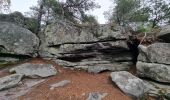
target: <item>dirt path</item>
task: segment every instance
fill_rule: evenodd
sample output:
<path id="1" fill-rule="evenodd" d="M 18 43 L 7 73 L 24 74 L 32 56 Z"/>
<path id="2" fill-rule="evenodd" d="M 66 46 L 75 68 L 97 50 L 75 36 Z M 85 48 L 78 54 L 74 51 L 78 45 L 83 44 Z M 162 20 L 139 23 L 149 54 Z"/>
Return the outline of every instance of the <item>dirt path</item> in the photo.
<path id="1" fill-rule="evenodd" d="M 86 97 L 87 99 L 89 93 L 94 92 L 108 93 L 108 95 L 102 100 L 129 100 L 131 99 L 127 96 L 117 88 L 115 84 L 112 83 L 110 77 L 109 79 L 110 72 L 106 72 L 99 74 L 90 74 L 83 71 L 73 70 L 69 69 L 65 69 L 52 62 L 41 60 L 39 60 L 35 59 L 29 62 L 34 63 L 49 63 L 55 65 L 57 70 L 60 71 L 58 72 L 60 73 L 55 76 L 47 78 L 45 82 L 41 83 L 37 86 L 32 88 L 28 93 L 18 98 L 20 100 L 86 100 Z M 50 90 L 50 86 L 49 85 L 62 81 L 63 80 L 69 80 L 72 82 L 67 85 L 63 87 L 55 88 L 54 90 Z"/>

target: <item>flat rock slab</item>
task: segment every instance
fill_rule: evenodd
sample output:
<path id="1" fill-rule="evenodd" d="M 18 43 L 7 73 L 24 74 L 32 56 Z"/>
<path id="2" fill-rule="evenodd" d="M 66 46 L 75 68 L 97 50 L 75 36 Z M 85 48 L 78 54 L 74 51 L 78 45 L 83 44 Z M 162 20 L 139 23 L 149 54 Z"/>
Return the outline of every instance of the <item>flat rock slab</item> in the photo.
<path id="1" fill-rule="evenodd" d="M 50 87 L 50 90 L 54 90 L 54 88 L 63 87 L 70 83 L 72 81 L 66 80 L 62 80 L 64 81 L 61 81 L 57 83 L 50 85 L 51 89 Z"/>
<path id="2" fill-rule="evenodd" d="M 31 91 L 31 89 L 37 86 L 46 80 L 44 79 L 26 79 L 22 81 L 22 85 L 21 83 L 16 87 L 8 89 L 9 90 L 0 91 L 0 100 L 18 100 L 18 97 L 22 96 Z"/>
<path id="3" fill-rule="evenodd" d="M 125 71 L 130 69 L 130 66 L 128 66 L 133 64 L 129 62 L 125 63 L 118 63 L 104 64 L 89 65 L 76 66 L 73 68 L 86 70 L 90 73 L 99 73 L 105 71 Z"/>
<path id="4" fill-rule="evenodd" d="M 131 63 L 126 62 L 128 63 L 119 63 L 105 64 L 101 64 L 97 65 L 97 64 L 93 66 L 89 66 L 88 68 L 88 72 L 91 73 L 99 73 L 105 71 L 125 71 L 130 69 L 130 66 L 128 66 L 128 64 L 130 65 Z"/>
<path id="5" fill-rule="evenodd" d="M 94 92 L 93 93 L 89 93 L 88 98 L 85 100 L 101 100 L 108 95 L 108 93 L 104 93 Z"/>
<path id="6" fill-rule="evenodd" d="M 148 90 L 148 89 L 145 83 L 140 79 L 134 76 L 128 72 L 124 71 L 119 71 L 121 72 L 112 72 L 110 76 L 111 76 L 113 82 L 116 83 L 117 86 L 125 93 L 130 96 L 134 99 L 136 100 L 142 97 Z"/>
<path id="7" fill-rule="evenodd" d="M 1 78 L 0 79 L 0 91 L 3 90 L 11 88 L 17 86 L 21 80 L 23 76 L 24 75 L 18 74 L 15 74 Z"/>
<path id="8" fill-rule="evenodd" d="M 15 67 L 15 68 L 10 69 L 10 71 L 11 73 L 16 72 L 18 74 L 22 74 L 27 77 L 33 78 L 37 78 L 39 77 L 43 78 L 55 75 L 57 74 L 57 71 L 53 65 L 49 64 L 36 64 L 27 63 L 20 65 Z"/>
<path id="9" fill-rule="evenodd" d="M 91 61 L 74 62 L 72 62 L 61 60 L 54 60 L 56 63 L 62 66 L 67 67 L 72 67 L 76 69 L 80 69 L 88 71 L 90 73 L 99 73 L 105 71 L 125 71 L 129 70 L 131 65 L 133 65 L 132 62 L 118 62 L 112 63 L 109 61 L 102 60 L 96 61 L 91 60 Z"/>

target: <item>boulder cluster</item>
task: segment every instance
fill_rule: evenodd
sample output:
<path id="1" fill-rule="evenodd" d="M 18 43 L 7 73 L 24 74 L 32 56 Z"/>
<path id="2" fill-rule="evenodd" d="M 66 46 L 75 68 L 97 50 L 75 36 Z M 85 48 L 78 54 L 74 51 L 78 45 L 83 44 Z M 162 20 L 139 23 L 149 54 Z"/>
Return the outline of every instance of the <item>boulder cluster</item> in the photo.
<path id="1" fill-rule="evenodd" d="M 110 77 L 115 84 L 125 93 L 131 97 L 135 100 L 141 99 L 147 93 L 157 94 L 160 97 L 159 90 L 164 89 L 161 85 L 157 85 L 156 82 L 170 84 L 170 26 L 166 26 L 165 28 L 162 28 L 161 32 L 156 35 L 162 42 L 157 42 L 147 46 L 139 45 L 138 47 L 139 41 L 128 41 L 128 35 L 130 32 L 128 29 L 120 26 L 101 25 L 93 27 L 94 28 L 83 26 L 76 26 L 69 22 L 63 21 L 59 21 L 49 25 L 43 29 L 44 31 L 38 37 L 33 33 L 27 29 L 12 23 L 8 22 L 0 22 L 0 66 L 5 63 L 13 62 L 17 62 L 23 60 L 34 58 L 38 55 L 42 58 L 52 60 L 58 64 L 62 66 L 71 68 L 76 69 L 86 70 L 90 73 L 99 73 L 105 71 L 111 71 Z M 23 63 L 25 64 L 20 64 L 9 70 L 12 75 L 0 78 L 0 90 L 8 89 L 17 86 L 21 82 L 23 78 L 27 77 L 32 78 L 43 78 L 51 76 L 56 75 L 58 72 L 53 65 L 43 64 L 39 64 Z M 107 96 L 107 93 L 91 93 L 87 100 L 100 100 L 106 96 Z M 51 85 L 51 89 L 69 84 L 70 83 L 69 79 L 55 84 Z M 128 71 L 136 65 L 137 69 L 137 76 L 132 75 Z M 170 92 L 170 88 L 166 88 L 166 91 L 163 95 L 167 96 L 168 92 Z M 139 79 L 144 78 L 151 79 L 150 81 Z M 138 59 L 136 55 L 138 55 L 138 51 L 139 49 L 139 54 Z M 160 88 L 154 88 L 155 86 Z"/>

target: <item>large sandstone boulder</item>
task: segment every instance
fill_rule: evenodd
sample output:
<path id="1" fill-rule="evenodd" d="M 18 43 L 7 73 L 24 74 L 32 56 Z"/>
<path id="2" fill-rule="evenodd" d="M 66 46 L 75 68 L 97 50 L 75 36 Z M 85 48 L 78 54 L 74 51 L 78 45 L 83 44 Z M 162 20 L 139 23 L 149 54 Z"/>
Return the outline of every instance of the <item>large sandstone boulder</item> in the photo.
<path id="1" fill-rule="evenodd" d="M 155 43 L 151 45 L 146 47 L 147 46 L 144 46 L 140 45 L 139 48 L 139 52 L 138 61 L 136 67 L 137 65 L 137 72 L 140 77 L 149 78 L 156 81 L 161 82 L 163 82 L 170 83 L 170 52 L 169 53 L 170 47 L 170 43 Z"/>
<path id="2" fill-rule="evenodd" d="M 123 27 L 118 26 L 112 27 L 108 25 L 100 25 L 93 28 L 82 26 L 77 27 L 77 26 L 68 22 L 63 21 L 59 21 L 56 23 L 54 23 L 48 26 L 45 30 L 44 35 L 41 35 L 42 44 L 41 46 L 40 55 L 43 57 L 50 57 L 54 58 L 54 57 L 61 60 L 67 61 L 67 63 L 63 62 L 63 66 L 67 65 L 67 66 L 71 67 L 75 64 L 72 63 L 79 63 L 77 64 L 76 64 L 76 68 L 80 68 L 88 70 L 93 69 L 93 71 L 97 73 L 108 69 L 113 71 L 118 70 L 127 70 L 129 69 L 129 65 L 132 61 L 132 56 L 129 48 L 127 44 L 125 35 L 121 33 L 123 33 L 124 32 Z M 99 68 L 100 67 L 105 65 L 105 63 L 96 64 L 90 65 L 88 65 L 88 63 L 95 62 L 105 62 L 103 61 L 107 61 L 107 67 Z M 121 65 L 121 64 L 125 62 L 124 67 L 118 68 L 119 64 Z M 93 66 L 98 66 L 98 68 L 97 69 L 92 67 Z M 62 65 L 61 61 L 59 65 Z M 84 63 L 83 65 L 81 64 Z"/>
<path id="3" fill-rule="evenodd" d="M 166 25 L 168 26 L 164 26 L 161 30 L 157 35 L 157 37 L 163 41 L 163 42 L 170 43 L 170 25 Z"/>
<path id="4" fill-rule="evenodd" d="M 5 22 L 0 22 L 0 59 L 10 61 L 10 57 L 11 59 L 15 59 L 14 58 L 18 60 L 19 59 L 23 57 L 21 56 L 28 56 L 32 57 L 35 56 L 36 53 L 35 53 L 37 49 L 39 44 L 39 40 L 35 34 L 34 34 L 30 31 L 26 29 L 11 23 Z"/>
<path id="5" fill-rule="evenodd" d="M 2 47 L 7 51 L 3 53 L 6 53 L 22 55 L 30 55 L 34 54 L 35 51 L 37 46 L 39 45 L 39 41 L 35 34 L 34 34 L 28 30 L 24 28 L 17 26 L 17 25 L 6 22 L 0 22 L 0 43 L 1 47 Z"/>
<path id="6" fill-rule="evenodd" d="M 134 76 L 128 72 L 124 71 L 119 71 L 121 72 L 112 72 L 110 76 L 111 76 L 113 82 L 125 93 L 130 96 L 135 100 L 139 100 L 140 98 L 144 96 L 144 95 L 148 90 L 148 89 L 145 83 L 140 79 Z"/>
<path id="7" fill-rule="evenodd" d="M 139 51 L 140 53 L 139 54 L 138 61 L 148 62 L 153 63 L 168 64 L 170 64 L 170 51 L 169 53 L 170 48 L 170 44 L 168 43 L 155 43 L 147 47 L 140 45 L 139 47 Z"/>

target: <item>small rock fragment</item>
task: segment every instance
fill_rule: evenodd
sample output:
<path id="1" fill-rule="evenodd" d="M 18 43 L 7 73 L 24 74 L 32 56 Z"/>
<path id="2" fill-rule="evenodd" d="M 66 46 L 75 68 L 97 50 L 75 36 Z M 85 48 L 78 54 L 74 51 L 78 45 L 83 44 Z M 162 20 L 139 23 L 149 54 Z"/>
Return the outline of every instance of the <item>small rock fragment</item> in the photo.
<path id="1" fill-rule="evenodd" d="M 93 93 L 89 93 L 88 98 L 85 100 L 101 100 L 108 95 L 108 93 L 104 93 L 94 92 Z"/>
<path id="2" fill-rule="evenodd" d="M 51 90 L 55 89 L 53 88 L 63 87 L 70 83 L 72 81 L 66 80 L 62 80 L 64 81 L 61 81 L 57 83 L 50 85 L 51 88 L 49 89 Z"/>

